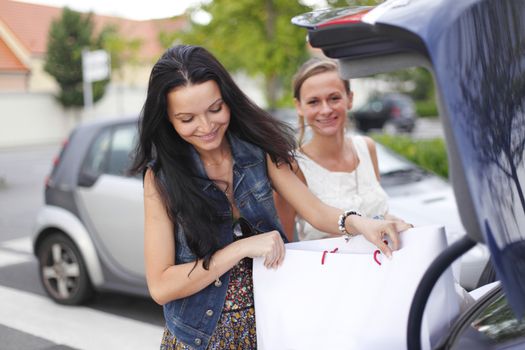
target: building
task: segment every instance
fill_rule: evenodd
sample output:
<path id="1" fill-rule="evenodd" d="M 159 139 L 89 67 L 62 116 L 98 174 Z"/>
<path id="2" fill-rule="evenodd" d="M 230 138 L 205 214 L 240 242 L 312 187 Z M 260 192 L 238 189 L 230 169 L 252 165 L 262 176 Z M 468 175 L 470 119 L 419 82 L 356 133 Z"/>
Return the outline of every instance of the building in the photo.
<path id="1" fill-rule="evenodd" d="M 0 0 L 0 92 L 12 91 L 37 92 L 48 92 L 57 89 L 53 80 L 43 69 L 47 45 L 48 32 L 52 21 L 60 17 L 62 8 L 27 3 L 9 0 Z M 163 50 L 159 40 L 159 34 L 163 31 L 169 32 L 181 29 L 186 23 L 185 18 L 152 20 L 141 21 L 94 14 L 95 32 L 100 31 L 105 25 L 113 25 L 117 27 L 121 35 L 128 39 L 137 39 L 141 44 L 139 62 L 141 67 L 133 67 L 133 74 L 119 74 L 129 80 L 120 83 L 135 84 L 146 81 L 143 73 L 148 71 L 148 65 L 156 60 Z M 123 67 L 124 70 L 130 70 L 130 67 Z"/>
<path id="2" fill-rule="evenodd" d="M 10 0 L 0 0 L 0 111 L 0 148 L 6 147 L 56 142 L 64 138 L 78 121 L 101 116 L 108 116 L 138 114 L 145 97 L 145 91 L 152 65 L 164 50 L 159 39 L 162 32 L 170 32 L 181 30 L 187 23 L 186 17 L 181 17 L 140 21 L 115 17 L 92 14 L 96 33 L 109 24 L 115 26 L 123 38 L 139 42 L 140 47 L 134 60 L 126 60 L 124 65 L 112 73 L 111 82 L 108 86 L 104 97 L 91 111 L 73 110 L 66 110 L 54 100 L 54 96 L 59 89 L 53 77 L 44 71 L 44 66 L 49 28 L 52 22 L 61 16 L 62 8 L 33 4 Z"/>

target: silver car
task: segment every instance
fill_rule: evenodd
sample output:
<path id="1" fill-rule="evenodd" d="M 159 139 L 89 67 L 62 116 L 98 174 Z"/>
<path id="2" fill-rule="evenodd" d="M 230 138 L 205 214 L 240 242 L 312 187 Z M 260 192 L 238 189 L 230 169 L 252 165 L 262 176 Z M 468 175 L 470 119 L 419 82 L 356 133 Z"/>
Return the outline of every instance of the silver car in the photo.
<path id="1" fill-rule="evenodd" d="M 137 118 L 122 118 L 115 120 L 99 121 L 81 125 L 73 131 L 58 156 L 45 187 L 45 204 L 37 216 L 33 239 L 34 252 L 38 259 L 41 280 L 45 290 L 54 301 L 64 304 L 78 304 L 88 300 L 95 290 L 109 290 L 148 296 L 145 280 L 143 249 L 143 200 L 142 179 L 125 175 L 130 162 L 130 154 L 134 146 L 137 127 Z"/>

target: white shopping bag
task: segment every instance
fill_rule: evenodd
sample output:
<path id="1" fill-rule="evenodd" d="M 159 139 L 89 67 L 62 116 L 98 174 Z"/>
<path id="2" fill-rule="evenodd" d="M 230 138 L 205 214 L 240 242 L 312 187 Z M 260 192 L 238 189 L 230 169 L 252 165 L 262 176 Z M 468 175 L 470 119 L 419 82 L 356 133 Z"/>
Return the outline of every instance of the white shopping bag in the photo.
<path id="1" fill-rule="evenodd" d="M 326 239 L 286 244 L 286 255 L 283 265 L 275 271 L 264 268 L 263 258 L 255 258 L 253 264 L 253 274 L 258 350 L 357 349 L 406 349 L 406 334 L 409 310 L 418 284 L 427 268 L 433 260 L 447 245 L 443 227 L 428 226 L 410 229 L 400 234 L 402 248 L 394 253 L 391 261 L 376 251 L 378 249 L 359 235 L 347 242 L 342 238 Z M 423 319 L 422 336 L 423 348 L 428 349 L 441 337 L 459 313 L 459 298 L 455 291 L 452 273 L 449 268 L 442 276 L 430 296 Z"/>

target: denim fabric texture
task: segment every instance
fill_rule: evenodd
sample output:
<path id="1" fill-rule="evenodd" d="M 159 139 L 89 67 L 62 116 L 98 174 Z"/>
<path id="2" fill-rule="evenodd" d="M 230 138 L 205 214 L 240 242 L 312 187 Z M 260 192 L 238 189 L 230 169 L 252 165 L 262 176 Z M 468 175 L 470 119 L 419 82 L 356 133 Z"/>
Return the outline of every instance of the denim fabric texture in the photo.
<path id="1" fill-rule="evenodd" d="M 266 155 L 264 151 L 254 145 L 242 140 L 228 132 L 227 136 L 230 143 L 234 162 L 233 169 L 233 187 L 235 202 L 240 212 L 241 216 L 249 222 L 257 232 L 279 231 L 286 242 L 274 205 L 272 189 L 267 173 Z M 221 315 L 229 281 L 230 271 L 219 277 L 222 283 L 213 283 L 194 295 L 167 303 L 163 307 L 166 325 L 170 332 L 183 342 L 199 350 L 206 349 L 212 334 Z M 224 223 L 217 226 L 217 231 L 221 244 L 225 246 L 233 242 L 232 215 L 231 209 L 225 194 L 210 180 L 199 180 L 202 184 L 202 189 L 208 197 L 218 199 L 219 206 L 216 211 L 225 218 Z M 176 264 L 180 264 L 195 261 L 196 257 L 188 247 L 181 225 L 177 225 L 176 240 Z M 195 163 L 198 173 L 202 178 L 207 179 L 204 167 L 196 151 L 192 147 L 192 158 Z"/>

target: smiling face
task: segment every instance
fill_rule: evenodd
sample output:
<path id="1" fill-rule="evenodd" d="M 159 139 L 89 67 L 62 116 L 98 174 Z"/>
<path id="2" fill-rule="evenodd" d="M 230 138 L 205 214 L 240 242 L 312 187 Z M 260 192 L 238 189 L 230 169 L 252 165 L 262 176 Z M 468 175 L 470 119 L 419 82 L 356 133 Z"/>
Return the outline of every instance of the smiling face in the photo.
<path id="1" fill-rule="evenodd" d="M 199 84 L 184 86 L 173 89 L 167 95 L 168 112 L 169 120 L 181 138 L 195 147 L 199 154 L 203 154 L 219 150 L 225 145 L 224 140 L 224 136 L 229 124 L 230 118 L 230 110 L 223 100 L 218 86 L 215 81 L 212 80 Z"/>
<path id="2" fill-rule="evenodd" d="M 326 136 L 330 136 L 339 132 L 343 132 L 346 121 L 347 110 L 351 108 L 353 96 L 352 92 L 347 93 L 343 82 L 336 71 L 328 71 L 311 76 L 306 79 L 301 86 L 299 99 L 294 100 L 298 114 L 304 117 L 305 123 L 311 127 L 314 134 Z"/>

